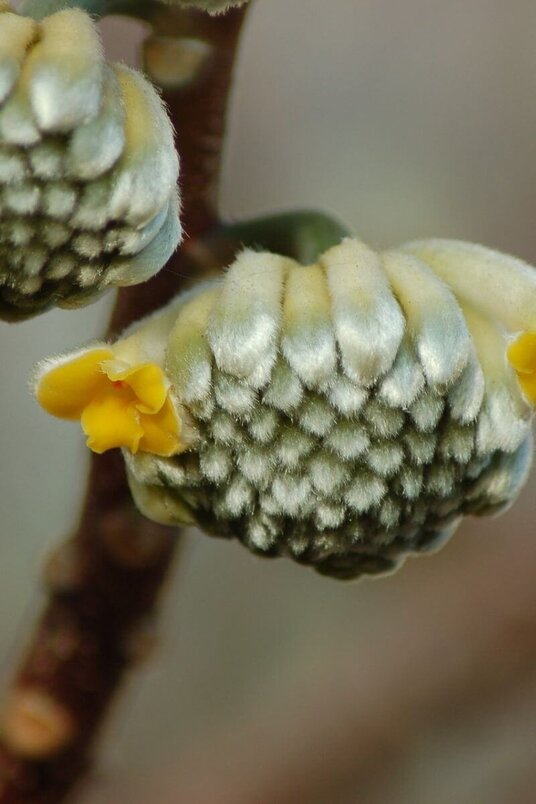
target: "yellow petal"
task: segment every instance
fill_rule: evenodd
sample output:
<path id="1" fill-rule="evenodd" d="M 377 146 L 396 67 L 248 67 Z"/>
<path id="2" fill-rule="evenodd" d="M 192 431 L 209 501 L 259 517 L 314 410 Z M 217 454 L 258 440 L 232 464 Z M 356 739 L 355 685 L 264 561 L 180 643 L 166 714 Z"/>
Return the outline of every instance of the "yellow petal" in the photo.
<path id="1" fill-rule="evenodd" d="M 528 332 L 524 333 L 520 336 L 509 346 L 507 351 L 508 359 L 517 372 L 526 373 L 531 373 L 536 372 L 536 332 Z"/>
<path id="2" fill-rule="evenodd" d="M 165 403 L 167 395 L 165 376 L 161 368 L 157 364 L 148 363 L 133 367 L 119 361 L 115 360 L 103 363 L 102 369 L 113 382 L 121 381 L 126 382 L 133 392 L 138 401 L 136 407 L 140 412 L 150 414 L 157 413 Z"/>
<path id="3" fill-rule="evenodd" d="M 87 446 L 95 452 L 102 453 L 110 449 L 118 447 L 126 447 L 136 454 L 143 434 L 143 429 L 140 424 L 140 415 L 132 404 L 129 394 L 122 394 L 112 386 L 95 397 L 85 409 L 81 418 L 82 427 L 87 437 Z"/>
<path id="4" fill-rule="evenodd" d="M 100 363 L 114 355 L 109 349 L 95 349 L 85 353 L 54 368 L 44 374 L 37 383 L 36 395 L 39 403 L 49 414 L 62 418 L 74 420 L 80 418 L 84 409 L 99 390 L 103 388 L 107 381 L 100 368 Z"/>
<path id="5" fill-rule="evenodd" d="M 159 456 L 168 457 L 178 453 L 182 447 L 180 439 L 180 421 L 170 400 L 166 399 L 165 404 L 159 412 L 153 415 L 140 414 L 140 423 L 143 429 L 143 436 L 139 444 L 140 451 L 148 452 Z"/>

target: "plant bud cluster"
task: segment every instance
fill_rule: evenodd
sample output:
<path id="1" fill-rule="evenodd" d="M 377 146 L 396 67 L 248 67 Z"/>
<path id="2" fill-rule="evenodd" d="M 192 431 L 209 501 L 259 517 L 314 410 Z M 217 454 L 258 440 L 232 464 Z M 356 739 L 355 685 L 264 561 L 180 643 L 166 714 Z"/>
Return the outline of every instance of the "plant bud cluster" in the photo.
<path id="1" fill-rule="evenodd" d="M 286 555 L 332 576 L 349 577 L 392 570 L 407 554 L 428 551 L 445 541 L 465 514 L 492 514 L 511 504 L 525 481 L 531 458 L 531 421 L 536 395 L 529 396 L 536 365 L 536 276 L 525 263 L 481 247 L 450 241 L 421 241 L 379 254 L 357 240 L 347 239 L 307 266 L 275 254 L 245 251 L 222 278 L 187 293 L 155 316 L 135 326 L 133 334 L 115 347 L 141 355 L 159 339 L 160 358 L 179 412 L 193 436 L 178 454 L 165 457 L 125 450 L 132 490 L 141 508 L 149 517 L 166 522 L 195 521 L 213 535 L 238 539 L 260 556 Z"/>
<path id="2" fill-rule="evenodd" d="M 180 240 L 177 187 L 178 159 L 174 146 L 172 126 L 157 92 L 139 72 L 105 61 L 97 28 L 86 12 L 74 8 L 45 17 L 41 22 L 6 11 L 0 11 L 0 316 L 9 320 L 29 317 L 54 305 L 73 308 L 91 301 L 110 285 L 130 285 L 146 280 L 163 266 Z"/>

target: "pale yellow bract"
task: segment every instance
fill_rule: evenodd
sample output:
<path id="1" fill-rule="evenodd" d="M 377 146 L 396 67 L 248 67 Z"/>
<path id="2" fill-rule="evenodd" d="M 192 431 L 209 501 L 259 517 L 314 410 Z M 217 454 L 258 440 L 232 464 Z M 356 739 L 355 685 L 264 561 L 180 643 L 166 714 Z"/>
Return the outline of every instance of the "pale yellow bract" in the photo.
<path id="1" fill-rule="evenodd" d="M 128 448 L 132 453 L 147 452 L 166 458 L 181 451 L 181 424 L 172 402 L 164 373 L 160 367 L 153 363 L 129 364 L 117 358 L 112 349 L 95 348 L 51 368 L 43 373 L 38 382 L 36 391 L 38 402 L 50 414 L 60 418 L 80 421 L 90 449 L 99 454 L 116 447 Z"/>

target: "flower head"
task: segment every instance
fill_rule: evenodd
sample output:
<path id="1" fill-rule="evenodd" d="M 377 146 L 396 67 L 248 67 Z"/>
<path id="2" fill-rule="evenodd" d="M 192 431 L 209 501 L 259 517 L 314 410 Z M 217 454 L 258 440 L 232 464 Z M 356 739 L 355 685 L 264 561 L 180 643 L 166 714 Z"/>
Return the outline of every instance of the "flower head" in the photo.
<path id="1" fill-rule="evenodd" d="M 80 421 L 90 449 L 99 454 L 113 448 L 122 447 L 134 453 L 147 452 L 160 456 L 168 457 L 180 451 L 180 422 L 169 393 L 169 389 L 161 367 L 153 363 L 130 364 L 118 358 L 110 348 L 96 347 L 43 370 L 37 382 L 36 393 L 38 401 L 48 413 L 61 418 Z"/>
<path id="2" fill-rule="evenodd" d="M 54 305 L 70 308 L 91 302 L 110 285 L 127 285 L 142 282 L 161 268 L 180 240 L 177 187 L 178 165 L 170 122 L 157 92 L 140 73 L 104 60 L 98 29 L 88 14 L 74 7 L 46 17 L 40 22 L 0 8 L 0 317 L 10 320 L 28 317 Z"/>
<path id="3" fill-rule="evenodd" d="M 391 570 L 408 554 L 428 551 L 448 538 L 464 515 L 493 513 L 511 504 L 523 484 L 530 464 L 536 345 L 536 274 L 524 263 L 478 246 L 439 240 L 413 243 L 379 254 L 356 239 L 346 239 L 308 266 L 274 253 L 242 252 L 220 281 L 212 281 L 178 298 L 169 307 L 136 326 L 137 349 L 159 347 L 159 363 L 192 432 L 187 450 L 168 456 L 124 450 L 131 486 L 141 511 L 161 522 L 184 522 L 185 512 L 211 534 L 237 538 L 259 555 L 286 555 L 337 578 Z M 125 340 L 114 345 L 117 357 L 124 356 Z"/>

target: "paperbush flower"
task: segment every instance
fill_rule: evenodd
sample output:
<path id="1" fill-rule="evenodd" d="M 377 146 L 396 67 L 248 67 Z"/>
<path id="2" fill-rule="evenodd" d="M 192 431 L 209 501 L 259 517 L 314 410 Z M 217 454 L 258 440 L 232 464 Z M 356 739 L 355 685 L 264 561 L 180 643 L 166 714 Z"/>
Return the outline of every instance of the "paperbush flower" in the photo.
<path id="1" fill-rule="evenodd" d="M 127 448 L 132 454 L 143 452 L 166 457 L 176 454 L 184 448 L 182 437 L 182 424 L 170 383 L 163 370 L 165 347 L 164 333 L 168 330 L 168 316 L 160 315 L 145 323 L 142 339 L 137 332 L 113 345 L 99 344 L 67 356 L 45 361 L 39 368 L 35 381 L 37 398 L 42 407 L 52 415 L 69 420 L 79 420 L 86 436 L 88 447 L 98 453 L 117 447 Z"/>
<path id="2" fill-rule="evenodd" d="M 115 447 L 127 447 L 133 454 L 142 451 L 161 456 L 173 455 L 180 449 L 179 421 L 167 391 L 166 383 L 161 367 L 151 363 L 131 365 L 118 359 L 110 349 L 96 348 L 72 358 L 48 371 L 39 386 L 38 401 L 48 412 L 62 418 L 80 420 L 87 439 L 88 447 L 99 454 Z"/>
<path id="3" fill-rule="evenodd" d="M 143 364 L 149 354 L 166 378 L 174 408 L 190 433 L 174 454 L 165 455 L 122 441 L 133 493 L 145 515 L 169 523 L 193 520 L 214 535 L 237 538 L 258 555 L 286 555 L 330 575 L 344 578 L 392 570 L 405 555 L 434 549 L 450 535 L 464 514 L 492 514 L 513 502 L 527 475 L 531 454 L 530 422 L 536 400 L 536 274 L 525 263 L 478 246 L 441 240 L 421 241 L 379 254 L 357 240 L 347 239 L 307 266 L 275 254 L 245 251 L 222 278 L 188 292 L 109 348 L 115 357 L 132 365 Z M 45 367 L 37 384 L 37 395 L 50 411 L 68 418 L 73 406 L 79 416 L 79 392 Z M 45 404 L 50 387 L 55 387 L 56 404 Z M 112 359 L 107 352 L 102 370 Z"/>
<path id="4" fill-rule="evenodd" d="M 11 320 L 31 316 L 53 305 L 73 308 L 91 301 L 110 285 L 128 285 L 143 281 L 159 270 L 172 253 L 180 238 L 177 190 L 178 163 L 170 121 L 156 92 L 140 73 L 104 60 L 97 28 L 89 16 L 77 8 L 53 14 L 40 22 L 0 9 L 0 316 Z"/>

